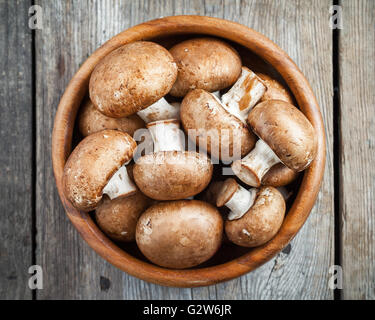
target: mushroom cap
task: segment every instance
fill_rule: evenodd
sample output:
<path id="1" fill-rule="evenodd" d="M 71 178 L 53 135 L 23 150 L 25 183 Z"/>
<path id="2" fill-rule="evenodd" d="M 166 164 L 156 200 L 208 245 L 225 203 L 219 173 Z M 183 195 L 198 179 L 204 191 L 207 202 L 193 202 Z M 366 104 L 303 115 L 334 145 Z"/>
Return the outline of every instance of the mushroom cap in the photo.
<path id="1" fill-rule="evenodd" d="M 216 208 L 206 202 L 195 200 L 179 200 L 181 201 L 162 202 L 152 206 L 143 213 L 138 222 L 136 232 L 136 238 L 137 244 L 142 253 L 152 262 L 158 265 L 169 268 L 180 269 L 192 267 L 200 264 L 206 261 L 213 256 L 221 245 L 223 233 L 223 221 L 221 216 Z"/>
<path id="2" fill-rule="evenodd" d="M 201 89 L 197 89 L 188 93 L 182 101 L 180 115 L 183 126 L 189 137 L 199 145 L 199 139 L 204 143 L 203 147 L 207 146 L 207 151 L 212 155 L 212 151 L 216 152 L 219 151 L 220 159 L 224 161 L 232 160 L 234 151 L 240 150 L 239 158 L 244 156 L 251 151 L 256 141 L 255 135 L 249 131 L 246 125 L 242 123 L 239 119 L 231 114 L 223 107 L 218 99 L 212 94 Z M 191 135 L 193 129 L 198 131 L 202 130 L 200 137 Z M 208 137 L 211 132 L 217 135 L 217 139 Z M 240 146 L 235 145 L 236 143 L 241 144 Z M 227 149 L 222 148 L 224 145 Z M 221 133 L 227 132 L 225 135 Z"/>
<path id="3" fill-rule="evenodd" d="M 284 218 L 286 206 L 284 199 L 280 192 L 274 187 L 267 186 L 260 189 L 254 204 L 240 219 L 232 220 L 227 220 L 225 223 L 225 231 L 230 241 L 238 245 L 246 247 L 253 247 L 261 245 L 272 239 L 281 227 Z"/>
<path id="4" fill-rule="evenodd" d="M 216 205 L 218 194 L 221 189 L 222 185 L 225 181 L 217 180 L 212 180 L 206 189 L 195 197 L 194 199 L 203 201 L 208 203 L 216 207 Z M 223 219 L 225 219 L 228 215 L 229 210 L 227 207 L 223 206 L 224 207 L 219 207 L 217 208 Z M 225 235 L 223 234 L 223 235 L 225 239 Z M 215 176 L 215 173 L 212 175 Z"/>
<path id="5" fill-rule="evenodd" d="M 256 73 L 258 77 L 262 79 L 267 89 L 262 98 L 258 101 L 261 102 L 269 100 L 281 100 L 291 104 L 295 103 L 294 102 L 293 97 L 287 88 L 278 81 L 275 79 L 265 74 L 261 73 Z"/>
<path id="6" fill-rule="evenodd" d="M 135 113 L 149 106 L 167 94 L 170 90 L 177 77 L 177 67 L 170 53 L 164 48 L 156 43 L 144 41 L 130 42 L 113 51 L 97 64 L 91 76 L 89 85 L 90 97 L 93 103 L 98 109 L 102 113 L 110 117 L 125 117 Z"/>
<path id="7" fill-rule="evenodd" d="M 177 97 L 184 97 L 190 90 L 197 89 L 203 89 L 210 92 L 221 90 L 232 85 L 237 80 L 241 73 L 241 59 L 237 51 L 224 41 L 213 38 L 197 38 L 184 41 L 174 46 L 169 50 L 176 62 L 178 67 L 178 77 L 171 90 L 170 94 Z"/>
<path id="8" fill-rule="evenodd" d="M 223 182 L 224 181 L 212 180 L 208 186 L 199 196 L 199 200 L 201 200 L 209 203 L 215 206 L 217 206 L 216 205 L 218 194 L 221 189 Z"/>
<path id="9" fill-rule="evenodd" d="M 238 189 L 238 184 L 235 179 L 231 178 L 229 178 L 224 181 L 218 194 L 217 195 L 217 199 L 216 203 L 217 207 L 221 207 L 225 205 L 232 197 L 234 194 Z"/>
<path id="10" fill-rule="evenodd" d="M 96 221 L 103 232 L 113 239 L 122 242 L 129 242 L 135 240 L 135 231 L 137 222 L 140 216 L 151 204 L 151 199 L 148 198 L 139 191 L 136 192 L 136 193 L 127 197 L 121 197 L 111 200 L 105 195 L 100 205 L 96 208 L 95 213 Z"/>
<path id="11" fill-rule="evenodd" d="M 196 195 L 206 188 L 212 178 L 213 166 L 211 162 L 205 155 L 191 151 L 186 151 L 182 152 L 176 151 L 161 151 L 155 153 L 149 154 L 142 157 L 137 160 L 133 170 L 134 179 L 137 185 L 142 192 L 149 197 L 156 200 L 175 200 L 184 199 Z"/>
<path id="12" fill-rule="evenodd" d="M 80 133 L 85 137 L 94 133 L 97 132 L 108 129 L 118 130 L 127 133 L 131 136 L 133 136 L 134 132 L 139 129 L 145 127 L 145 123 L 138 115 L 134 114 L 128 117 L 118 118 L 107 117 L 96 109 L 90 99 L 88 99 L 81 108 L 78 120 Z"/>
<path id="13" fill-rule="evenodd" d="M 261 184 L 267 186 L 279 187 L 288 185 L 296 179 L 299 173 L 289 168 L 283 164 L 279 163 L 273 166 L 272 166 L 270 170 L 264 175 L 262 179 Z"/>
<path id="14" fill-rule="evenodd" d="M 131 160 L 137 145 L 133 138 L 126 133 L 115 130 L 105 130 L 93 134 L 83 139 L 73 151 L 65 164 L 63 176 L 63 183 L 65 194 L 74 207 L 83 211 L 89 211 L 94 209 L 98 205 L 102 198 L 102 191 L 111 178 L 123 164 Z"/>
<path id="15" fill-rule="evenodd" d="M 315 157 L 317 152 L 317 140 L 314 128 L 304 114 L 294 106 L 284 101 L 278 100 L 268 100 L 256 105 L 250 112 L 248 116 L 248 122 L 255 134 L 259 136 L 274 152 L 285 165 L 294 170 L 299 172 L 308 167 Z"/>

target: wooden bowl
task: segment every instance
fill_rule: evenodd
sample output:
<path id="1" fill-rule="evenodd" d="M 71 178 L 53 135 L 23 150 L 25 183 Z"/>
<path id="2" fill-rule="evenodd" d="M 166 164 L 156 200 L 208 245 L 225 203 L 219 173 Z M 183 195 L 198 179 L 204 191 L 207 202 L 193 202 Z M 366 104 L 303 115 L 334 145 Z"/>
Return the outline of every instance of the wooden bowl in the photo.
<path id="1" fill-rule="evenodd" d="M 60 197 L 69 218 L 88 244 L 105 259 L 118 268 L 138 278 L 158 284 L 170 286 L 187 287 L 195 287 L 209 285 L 235 278 L 253 270 L 268 261 L 285 247 L 298 232 L 308 217 L 318 194 L 323 175 L 325 163 L 325 136 L 323 123 L 318 104 L 307 80 L 289 56 L 274 43 L 261 34 L 240 24 L 216 18 L 197 16 L 175 16 L 155 20 L 138 25 L 127 30 L 112 38 L 90 56 L 71 80 L 60 102 L 55 119 L 52 140 L 52 156 L 55 179 Z M 128 42 L 140 40 L 153 40 L 165 37 L 170 39 L 196 34 L 217 36 L 249 50 L 271 65 L 283 78 L 292 92 L 301 110 L 308 118 L 316 130 L 318 138 L 318 150 L 317 157 L 309 168 L 305 171 L 296 196 L 277 235 L 270 241 L 264 245 L 253 249 L 243 248 L 238 250 L 239 256 L 233 258 L 233 254 L 221 260 L 219 264 L 207 264 L 193 269 L 181 270 L 172 270 L 156 266 L 148 262 L 137 253 L 130 254 L 131 249 L 124 250 L 111 241 L 98 227 L 92 219 L 89 213 L 80 212 L 72 206 L 63 193 L 62 180 L 63 169 L 66 161 L 71 151 L 73 130 L 77 112 L 84 97 L 87 93 L 89 80 L 91 73 L 98 62 L 111 51 Z"/>

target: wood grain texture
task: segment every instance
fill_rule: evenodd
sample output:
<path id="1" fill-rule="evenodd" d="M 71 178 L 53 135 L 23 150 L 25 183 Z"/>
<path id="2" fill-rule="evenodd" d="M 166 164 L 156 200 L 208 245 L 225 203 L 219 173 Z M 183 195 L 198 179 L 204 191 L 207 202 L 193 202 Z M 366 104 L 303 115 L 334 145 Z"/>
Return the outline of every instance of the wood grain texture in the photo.
<path id="1" fill-rule="evenodd" d="M 37 292 L 37 299 L 91 299 L 122 298 L 122 273 L 117 270 L 95 254 L 85 243 L 68 220 L 62 207 L 56 191 L 52 170 L 51 153 L 51 136 L 54 117 L 59 100 L 68 82 L 89 54 L 108 37 L 102 27 L 96 27 L 103 22 L 95 20 L 102 10 L 96 4 L 92 5 L 92 1 L 37 1 L 43 9 L 43 29 L 36 32 L 36 42 L 37 140 L 36 210 L 37 218 L 37 247 L 36 258 L 37 262 L 44 269 L 44 289 Z M 111 17 L 107 16 L 108 25 L 113 21 L 117 21 L 118 17 Z"/>
<path id="2" fill-rule="evenodd" d="M 31 299 L 32 293 L 28 286 L 28 269 L 32 263 L 32 173 L 33 167 L 32 158 L 33 138 L 32 112 L 32 34 L 28 26 L 28 11 L 31 1 L 12 1 L 0 0 L 0 14 L 2 18 L 0 22 L 0 68 L 1 72 L 0 83 L 0 108 L 2 114 L 0 118 L 0 214 L 0 299 Z"/>
<path id="3" fill-rule="evenodd" d="M 329 2 L 315 1 L 307 11 L 302 2 L 246 1 L 101 1 L 96 2 L 78 1 L 58 2 L 40 1 L 45 17 L 44 29 L 37 36 L 37 106 L 38 130 L 37 157 L 38 161 L 37 180 L 38 247 L 37 260 L 46 270 L 45 289 L 38 294 L 38 298 L 75 298 L 174 299 L 293 299 L 332 298 L 332 293 L 327 287 L 328 269 L 333 260 L 332 164 L 331 157 L 327 158 L 327 171 L 323 189 L 314 212 L 305 226 L 293 242 L 290 253 L 282 253 L 275 259 L 253 273 L 225 283 L 205 288 L 183 289 L 161 287 L 134 278 L 112 267 L 98 256 L 83 242 L 65 217 L 52 180 L 50 135 L 52 130 L 53 118 L 59 99 L 69 80 L 88 55 L 103 42 L 119 32 L 133 25 L 162 16 L 182 14 L 196 14 L 214 16 L 236 21 L 254 28 L 272 39 L 288 52 L 306 74 L 322 107 L 327 126 L 328 148 L 332 149 L 332 102 L 331 31 L 328 27 L 327 17 Z"/>
<path id="4" fill-rule="evenodd" d="M 342 226 L 341 257 L 343 272 L 343 299 L 375 299 L 375 202 L 375 171 L 374 167 L 375 159 L 375 92 L 374 88 L 375 76 L 375 2 L 370 0 L 362 1 L 342 1 L 343 23 L 343 28 L 340 32 L 339 42 L 341 129 L 340 136 L 341 190 L 340 194 Z"/>

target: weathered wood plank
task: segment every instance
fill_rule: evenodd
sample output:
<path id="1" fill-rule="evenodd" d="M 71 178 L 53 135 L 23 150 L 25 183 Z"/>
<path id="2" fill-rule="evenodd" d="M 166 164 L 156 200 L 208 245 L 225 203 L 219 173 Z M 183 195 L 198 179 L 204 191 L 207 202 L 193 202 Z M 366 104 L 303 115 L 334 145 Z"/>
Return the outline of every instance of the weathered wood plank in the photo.
<path id="1" fill-rule="evenodd" d="M 39 1 L 44 9 L 45 23 L 44 30 L 37 35 L 37 71 L 38 143 L 37 153 L 39 166 L 37 173 L 38 252 L 37 259 L 46 271 L 45 289 L 37 296 L 41 298 L 90 298 L 159 299 L 245 299 L 268 298 L 307 299 L 311 298 L 330 299 L 332 295 L 327 286 L 328 268 L 333 262 L 333 238 L 332 161 L 328 154 L 327 169 L 323 189 L 315 209 L 304 228 L 293 242 L 290 254 L 283 254 L 250 275 L 211 287 L 190 289 L 166 288 L 144 282 L 129 276 L 110 266 L 88 248 L 64 216 L 54 185 L 50 160 L 50 135 L 53 123 L 53 117 L 60 97 L 69 80 L 80 64 L 92 51 L 110 37 L 132 25 L 162 16 L 182 14 L 196 14 L 220 17 L 240 22 L 262 32 L 284 48 L 304 71 L 311 83 L 323 110 L 324 118 L 327 125 L 328 151 L 332 151 L 332 98 L 331 31 L 328 27 L 328 15 L 329 1 L 316 1 L 308 7 L 301 1 L 288 2 L 262 1 L 127 1 L 71 1 L 56 3 L 44 0 Z M 100 275 L 108 278 L 112 285 L 107 291 L 100 291 Z M 61 262 L 61 256 L 67 257 Z"/>
<path id="2" fill-rule="evenodd" d="M 36 41 L 37 141 L 36 211 L 37 217 L 37 249 L 36 258 L 37 262 L 44 269 L 44 289 L 37 293 L 37 299 L 91 299 L 122 298 L 122 273 L 111 266 L 97 255 L 80 237 L 68 220 L 63 209 L 56 190 L 52 171 L 51 152 L 51 136 L 55 112 L 60 98 L 68 82 L 88 55 L 108 37 L 105 32 L 110 34 L 117 33 L 118 29 L 112 30 L 111 21 L 118 21 L 119 16 L 103 16 L 106 11 L 99 7 L 101 2 L 83 1 L 47 1 L 36 1 L 43 9 L 43 29 L 36 32 Z"/>
<path id="3" fill-rule="evenodd" d="M 374 88 L 375 76 L 375 2 L 370 0 L 361 1 L 342 1 L 343 27 L 340 31 L 339 42 L 340 85 L 341 129 L 341 146 L 340 151 L 341 173 L 341 206 L 340 210 L 342 222 L 342 249 L 341 256 L 343 271 L 343 299 L 375 299 L 375 221 L 374 217 L 375 211 L 375 171 L 374 167 L 375 159 L 375 92 Z"/>
<path id="4" fill-rule="evenodd" d="M 32 101 L 32 33 L 28 26 L 28 10 L 31 5 L 31 1 L 12 1 L 0 0 L 0 14 L 2 18 L 0 22 L 0 68 L 1 72 L 0 83 L 0 107 L 1 111 L 0 124 L 0 221 L 0 299 L 31 299 L 32 293 L 28 286 L 28 269 L 32 263 L 32 177 L 33 165 L 32 161 L 33 135 L 32 117 L 33 119 Z"/>

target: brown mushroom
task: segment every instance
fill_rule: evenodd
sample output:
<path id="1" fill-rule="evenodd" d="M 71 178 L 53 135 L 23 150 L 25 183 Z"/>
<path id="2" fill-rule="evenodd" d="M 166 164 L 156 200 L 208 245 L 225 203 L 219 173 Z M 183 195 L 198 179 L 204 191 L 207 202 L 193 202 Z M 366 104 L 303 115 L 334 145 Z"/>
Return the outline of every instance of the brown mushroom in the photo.
<path id="1" fill-rule="evenodd" d="M 63 183 L 65 194 L 74 207 L 83 211 L 89 211 L 95 209 L 101 201 L 103 194 L 107 194 L 112 199 L 122 196 L 126 196 L 135 193 L 137 189 L 133 182 L 129 179 L 125 164 L 131 160 L 137 145 L 135 141 L 128 134 L 115 130 L 105 130 L 93 134 L 83 139 L 73 151 L 69 157 L 64 168 L 63 179 Z"/>
<path id="2" fill-rule="evenodd" d="M 219 159 L 225 162 L 234 160 L 232 158 L 239 158 L 248 153 L 254 146 L 256 139 L 253 133 L 248 130 L 246 125 L 233 115 L 228 112 L 216 96 L 199 88 L 188 93 L 182 101 L 180 114 L 183 126 L 189 137 L 193 141 L 201 148 L 206 149 L 211 156 Z"/>
<path id="3" fill-rule="evenodd" d="M 148 198 L 139 191 L 136 192 L 136 193 L 127 197 L 122 197 L 111 200 L 105 196 L 101 204 L 96 208 L 95 213 L 96 221 L 103 232 L 107 234 L 112 239 L 123 242 L 135 241 L 135 231 L 137 222 L 140 216 L 151 204 L 151 199 Z"/>
<path id="4" fill-rule="evenodd" d="M 128 43 L 113 51 L 100 61 L 92 73 L 89 86 L 90 98 L 99 111 L 110 117 L 125 117 L 135 113 L 153 104 L 167 94 L 170 90 L 177 77 L 177 66 L 169 52 L 164 48 L 156 43 L 145 41 L 139 41 Z"/>
<path id="5" fill-rule="evenodd" d="M 252 109 L 249 114 L 248 119 L 249 124 L 255 134 L 260 138 L 257 142 L 255 148 L 246 156 L 241 160 L 236 160 L 232 165 L 233 172 L 245 183 L 252 186 L 259 187 L 263 177 L 268 170 L 277 163 L 281 162 L 289 168 L 298 172 L 307 168 L 311 163 L 315 157 L 317 150 L 317 139 L 314 129 L 311 124 L 301 111 L 292 105 L 284 101 L 278 100 L 269 100 L 259 104 Z"/>
<path id="6" fill-rule="evenodd" d="M 288 89 L 277 80 L 264 73 L 256 73 L 257 76 L 262 80 L 264 85 L 268 88 L 259 101 L 260 102 L 271 100 L 282 100 L 291 104 L 295 103 L 291 94 Z M 290 183 L 295 180 L 298 174 L 295 170 L 290 169 L 281 163 L 278 163 L 271 168 L 264 176 L 262 180 L 262 185 L 268 185 L 276 187 L 284 186 Z"/>
<path id="7" fill-rule="evenodd" d="M 136 233 L 136 241 L 139 248 L 144 255 L 152 262 L 163 267 L 177 269 L 189 268 L 200 264 L 211 258 L 216 252 L 221 244 L 223 233 L 223 221 L 217 209 L 211 205 L 202 201 L 192 200 L 182 200 L 178 201 L 162 202 L 152 206 L 145 211 L 140 218 L 137 224 Z"/>
<path id="8" fill-rule="evenodd" d="M 133 171 L 135 182 L 142 192 L 149 197 L 156 200 L 175 200 L 184 199 L 195 195 L 204 190 L 211 180 L 213 170 L 213 166 L 210 160 L 203 154 L 192 151 L 185 151 L 183 133 L 179 128 L 180 124 L 178 120 L 171 119 L 149 123 L 147 126 L 154 142 L 154 153 L 145 155 L 137 159 Z"/>
<path id="9" fill-rule="evenodd" d="M 281 100 L 291 104 L 295 103 L 291 94 L 287 88 L 278 81 L 275 79 L 265 74 L 261 73 L 257 73 L 257 75 L 263 82 L 267 89 L 266 91 L 259 101 L 261 102 L 269 100 Z"/>
<path id="10" fill-rule="evenodd" d="M 90 99 L 88 99 L 81 108 L 80 113 L 78 119 L 79 129 L 82 135 L 85 137 L 96 132 L 108 129 L 118 130 L 127 133 L 132 137 L 134 133 L 138 129 L 146 127 L 144 121 L 138 116 L 134 114 L 128 117 L 118 118 L 114 118 L 108 117 L 103 114 L 96 109 Z"/>
<path id="11" fill-rule="evenodd" d="M 261 181 L 261 184 L 267 186 L 279 187 L 288 185 L 292 182 L 297 178 L 299 173 L 289 168 L 282 163 L 280 162 L 271 167 L 263 177 Z"/>
<path id="12" fill-rule="evenodd" d="M 220 188 L 217 193 L 216 204 L 219 208 L 225 205 L 230 211 L 228 218 L 230 220 L 239 219 L 250 209 L 254 202 L 257 194 L 258 190 L 254 188 L 247 190 L 241 186 L 232 178 L 228 178 L 222 183 Z"/>
<path id="13" fill-rule="evenodd" d="M 178 67 L 178 77 L 171 90 L 170 94 L 177 97 L 184 97 L 190 90 L 197 89 L 203 89 L 210 92 L 221 90 L 232 85 L 240 75 L 241 71 L 241 59 L 235 49 L 225 42 L 214 38 L 196 38 L 181 42 L 174 46 L 169 50 L 176 62 Z"/>
<path id="14" fill-rule="evenodd" d="M 223 181 L 211 181 L 209 185 L 200 195 L 199 201 L 200 200 L 201 200 L 209 203 L 216 206 L 216 202 L 217 200 L 218 194 L 222 187 Z"/>
<path id="15" fill-rule="evenodd" d="M 259 189 L 254 188 L 247 190 L 242 187 L 233 179 L 227 179 L 223 185 L 218 197 L 217 204 L 219 207 L 223 205 L 227 206 L 231 211 L 225 224 L 225 231 L 227 236 L 230 241 L 238 245 L 246 247 L 253 247 L 261 245 L 267 242 L 273 238 L 280 228 L 284 218 L 286 206 L 284 199 L 280 192 L 276 188 L 268 186 Z"/>

